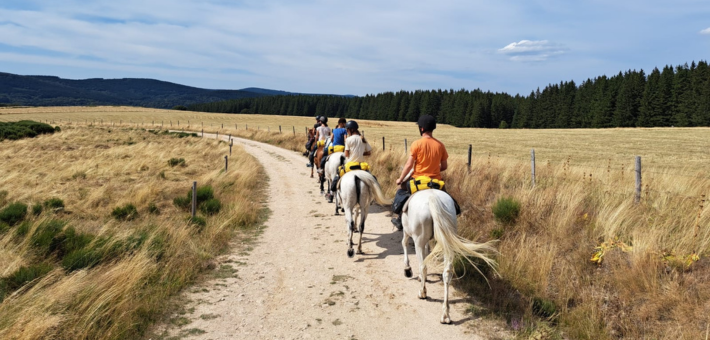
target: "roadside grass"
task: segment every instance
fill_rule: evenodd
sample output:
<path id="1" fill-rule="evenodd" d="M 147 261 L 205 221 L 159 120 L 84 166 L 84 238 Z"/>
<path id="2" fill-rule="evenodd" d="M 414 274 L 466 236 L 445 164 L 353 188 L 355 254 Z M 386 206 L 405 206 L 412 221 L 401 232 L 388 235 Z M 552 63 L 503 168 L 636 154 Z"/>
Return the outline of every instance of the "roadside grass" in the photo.
<path id="1" fill-rule="evenodd" d="M 260 164 L 237 146 L 231 159 L 229 172 L 223 172 L 223 155 L 228 152 L 228 145 L 212 140 L 156 134 L 140 129 L 62 126 L 62 132 L 29 139 L 1 143 L 0 188 L 3 194 L 0 210 L 18 202 L 26 204 L 24 216 L 16 205 L 8 210 L 7 217 L 12 223 L 0 235 L 0 338 L 25 339 L 121 339 L 141 337 L 150 325 L 168 313 L 166 301 L 196 280 L 215 256 L 226 250 L 230 241 L 254 235 L 252 229 L 262 218 L 258 177 Z M 212 195 L 221 202 L 219 209 L 211 205 L 208 215 L 200 215 L 205 224 L 199 228 L 189 222 L 189 214 L 172 205 L 173 198 L 186 195 L 193 181 L 213 188 Z M 167 161 L 175 157 L 187 159 L 186 166 L 171 167 Z"/>

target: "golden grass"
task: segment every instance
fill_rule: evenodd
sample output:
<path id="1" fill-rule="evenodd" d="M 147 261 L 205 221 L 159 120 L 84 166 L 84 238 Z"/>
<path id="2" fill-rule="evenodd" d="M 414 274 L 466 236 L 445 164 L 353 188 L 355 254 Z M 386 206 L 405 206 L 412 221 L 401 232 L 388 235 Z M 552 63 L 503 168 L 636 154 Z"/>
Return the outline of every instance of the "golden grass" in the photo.
<path id="1" fill-rule="evenodd" d="M 258 221 L 261 209 L 257 178 L 260 165 L 240 148 L 235 146 L 228 173 L 224 173 L 224 156 L 230 150 L 226 143 L 198 138 L 177 138 L 171 135 L 155 134 L 139 129 L 64 126 L 61 133 L 16 141 L 0 142 L 0 189 L 8 192 L 6 202 L 20 201 L 30 205 L 54 197 L 62 198 L 67 206 L 64 212 L 55 213 L 46 211 L 38 217 L 30 217 L 30 231 L 24 236 L 16 236 L 16 227 L 0 237 L 0 277 L 6 277 L 21 266 L 43 261 L 54 263 L 54 269 L 47 275 L 21 288 L 0 303 L 0 339 L 118 339 L 138 337 L 160 314 L 168 298 L 193 281 L 211 258 L 225 250 L 233 237 L 250 228 Z M 69 272 L 63 268 L 57 255 L 46 258 L 34 249 L 30 239 L 40 223 L 52 219 L 64 220 L 78 231 L 96 236 L 88 248 L 105 249 L 125 245 L 143 236 L 143 241 L 135 249 L 117 252 L 114 257 L 104 258 L 97 267 Z M 199 185 L 211 185 L 223 205 L 222 212 L 207 218 L 207 226 L 201 230 L 185 221 L 190 215 L 172 205 L 173 198 L 186 195 L 195 179 Z M 131 202 L 137 207 L 140 216 L 132 221 L 117 221 L 111 217 L 112 208 Z M 167 160 L 174 157 L 185 158 L 187 166 L 169 167 Z M 149 214 L 147 206 L 153 202 L 160 210 L 160 215 Z"/>
<path id="2" fill-rule="evenodd" d="M 471 239 L 485 241 L 500 234 L 499 277 L 490 277 L 491 288 L 473 274 L 456 282 L 491 311 L 506 318 L 522 337 L 538 336 L 553 327 L 558 336 L 579 339 L 703 339 L 710 324 L 710 214 L 701 202 L 710 185 L 703 165 L 708 161 L 707 129 L 512 130 L 459 129 L 443 126 L 434 134 L 446 144 L 452 157 L 444 176 L 448 190 L 460 203 L 464 212 L 459 218 L 459 234 Z M 276 135 L 277 125 L 312 125 L 312 118 L 245 115 L 223 115 L 168 111 L 141 111 L 117 113 L 94 112 L 95 108 L 86 108 L 84 112 L 32 112 L 16 116 L 0 115 L 0 120 L 55 118 L 120 117 L 148 122 L 164 118 L 185 119 L 205 120 L 205 132 L 214 132 L 217 124 L 223 134 L 231 133 L 301 151 L 305 140 L 302 133 Z M 362 128 L 377 150 L 368 160 L 385 191 L 394 193 L 394 182 L 405 160 L 403 141 L 389 144 L 390 140 L 408 139 L 410 143 L 418 137 L 410 123 L 360 121 Z M 513 225 L 503 225 L 495 221 L 491 209 L 496 200 L 504 196 L 513 198 L 521 203 L 521 214 Z M 644 185 L 640 204 L 634 204 L 633 155 L 644 156 Z M 601 266 L 590 261 L 595 247 L 619 242 L 632 247 L 626 251 L 612 246 L 607 248 Z M 555 304 L 555 314 L 548 319 L 537 317 L 533 311 L 536 300 Z M 537 186 L 531 186 L 529 149 L 535 147 L 537 156 Z M 467 169 L 465 157 L 468 144 L 475 146 L 471 169 Z M 381 138 L 387 136 L 387 151 L 381 151 Z M 236 131 L 226 128 L 235 122 L 239 124 Z M 698 261 L 687 261 L 692 254 L 700 256 Z M 243 124 L 249 124 L 251 131 L 242 131 Z M 263 131 L 268 122 L 271 132 Z"/>

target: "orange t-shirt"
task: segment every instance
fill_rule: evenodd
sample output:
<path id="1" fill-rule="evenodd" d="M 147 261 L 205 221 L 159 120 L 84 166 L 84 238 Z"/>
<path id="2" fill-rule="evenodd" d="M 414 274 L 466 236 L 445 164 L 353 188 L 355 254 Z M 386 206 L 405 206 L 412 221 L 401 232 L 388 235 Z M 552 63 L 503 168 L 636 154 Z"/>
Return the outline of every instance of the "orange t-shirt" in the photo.
<path id="1" fill-rule="evenodd" d="M 411 154 L 415 161 L 414 170 L 412 177 L 425 176 L 435 179 L 441 180 L 441 162 L 448 160 L 448 154 L 443 144 L 434 138 L 422 138 L 412 143 Z"/>

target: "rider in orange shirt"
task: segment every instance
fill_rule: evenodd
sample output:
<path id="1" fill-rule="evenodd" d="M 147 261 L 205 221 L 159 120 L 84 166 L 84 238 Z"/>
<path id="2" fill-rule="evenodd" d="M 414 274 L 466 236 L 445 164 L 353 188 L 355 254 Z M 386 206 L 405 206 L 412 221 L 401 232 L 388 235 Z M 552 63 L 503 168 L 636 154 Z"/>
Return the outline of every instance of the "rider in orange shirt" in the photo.
<path id="1" fill-rule="evenodd" d="M 442 179 L 441 172 L 447 169 L 448 165 L 448 154 L 444 145 L 432 136 L 434 128 L 436 130 L 436 121 L 434 117 L 430 115 L 424 115 L 419 118 L 417 124 L 422 138 L 412 143 L 410 155 L 404 167 L 400 176 L 396 182 L 401 187 L 397 191 L 393 205 L 393 212 L 400 215 L 392 220 L 392 222 L 398 230 L 402 230 L 401 214 L 403 205 L 411 195 L 408 182 L 411 178 L 415 178 L 421 176 L 427 176 L 433 179 Z"/>

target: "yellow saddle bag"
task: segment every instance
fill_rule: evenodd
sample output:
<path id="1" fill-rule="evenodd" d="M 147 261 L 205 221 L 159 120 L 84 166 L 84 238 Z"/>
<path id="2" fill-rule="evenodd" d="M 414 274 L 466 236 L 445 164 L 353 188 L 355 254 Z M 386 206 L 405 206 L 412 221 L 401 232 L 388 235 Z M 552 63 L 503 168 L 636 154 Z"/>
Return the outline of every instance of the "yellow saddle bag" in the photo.
<path id="1" fill-rule="evenodd" d="M 341 145 L 336 145 L 334 146 L 330 146 L 329 149 L 329 154 L 335 153 L 338 152 L 344 152 L 345 147 Z"/>
<path id="2" fill-rule="evenodd" d="M 345 166 L 340 166 L 339 169 L 339 174 L 341 177 L 346 173 L 353 170 L 361 170 L 368 171 L 370 170 L 369 165 L 368 163 L 364 162 L 349 162 L 344 165 Z"/>
<path id="3" fill-rule="evenodd" d="M 412 194 L 417 191 L 429 189 L 438 189 L 443 190 L 445 184 L 443 180 L 433 179 L 427 176 L 419 176 L 409 181 L 409 187 Z"/>
<path id="4" fill-rule="evenodd" d="M 325 142 L 327 141 L 323 140 L 322 141 L 318 141 L 317 143 L 317 147 L 325 146 Z"/>

